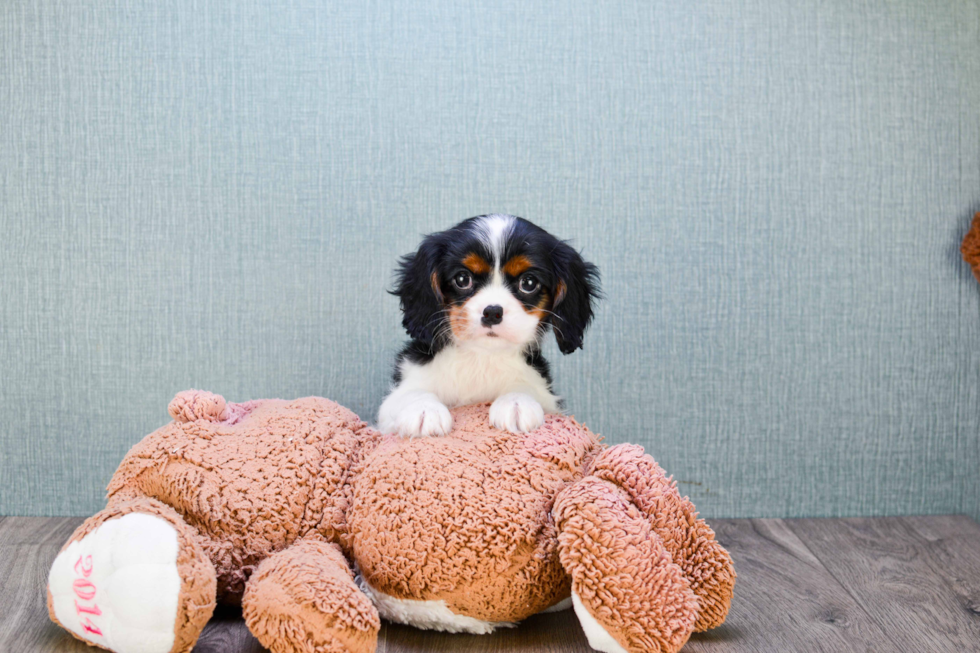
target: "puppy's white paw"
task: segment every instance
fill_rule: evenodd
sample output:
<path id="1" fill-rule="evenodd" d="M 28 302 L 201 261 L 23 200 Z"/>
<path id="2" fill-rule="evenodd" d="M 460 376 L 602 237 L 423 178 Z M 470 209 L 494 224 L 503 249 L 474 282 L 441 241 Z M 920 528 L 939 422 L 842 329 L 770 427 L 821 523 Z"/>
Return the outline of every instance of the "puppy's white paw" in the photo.
<path id="1" fill-rule="evenodd" d="M 530 432 L 542 425 L 544 421 L 544 411 L 540 403 L 528 394 L 515 392 L 502 395 L 492 403 L 489 413 L 489 420 L 494 427 L 514 433 Z"/>
<path id="2" fill-rule="evenodd" d="M 395 432 L 404 437 L 423 437 L 440 436 L 448 434 L 452 428 L 453 418 L 447 407 L 440 402 L 431 400 L 420 400 L 408 404 L 398 412 L 395 422 Z"/>
<path id="3" fill-rule="evenodd" d="M 71 543 L 54 561 L 49 576 L 49 586 L 55 615 L 63 626 L 86 641 L 119 653 L 167 653 L 173 646 L 181 581 L 177 568 L 178 544 L 177 532 L 169 523 L 159 517 L 138 513 L 131 513 L 104 523 L 80 540 Z"/>

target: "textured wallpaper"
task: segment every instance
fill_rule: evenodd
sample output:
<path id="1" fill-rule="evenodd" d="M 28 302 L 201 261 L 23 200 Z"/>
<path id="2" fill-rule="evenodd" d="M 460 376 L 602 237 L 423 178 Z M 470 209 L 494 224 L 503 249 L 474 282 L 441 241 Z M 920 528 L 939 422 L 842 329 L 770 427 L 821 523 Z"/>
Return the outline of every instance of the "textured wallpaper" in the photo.
<path id="1" fill-rule="evenodd" d="M 551 341 L 547 350 L 570 411 L 612 442 L 637 441 L 659 460 L 706 516 L 785 516 L 963 512 L 980 518 L 980 289 L 957 254 L 959 241 L 980 203 L 980 2 L 789 1 L 396 3 L 5 0 L 0 15 L 0 514 L 87 515 L 102 506 L 105 483 L 130 445 L 168 420 L 166 403 L 181 388 L 206 388 L 232 399 L 328 395 L 371 420 L 387 388 L 393 355 L 404 340 L 395 299 L 385 293 L 396 257 L 412 250 L 421 235 L 485 211 L 521 214 L 574 243 L 602 269 L 606 296 L 582 352 L 562 358 Z"/>

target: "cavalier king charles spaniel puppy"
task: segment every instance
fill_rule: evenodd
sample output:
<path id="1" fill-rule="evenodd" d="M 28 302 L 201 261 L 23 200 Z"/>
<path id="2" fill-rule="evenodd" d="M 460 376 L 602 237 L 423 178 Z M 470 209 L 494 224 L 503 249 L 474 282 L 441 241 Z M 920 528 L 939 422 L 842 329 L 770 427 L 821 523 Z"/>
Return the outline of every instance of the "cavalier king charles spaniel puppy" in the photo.
<path id="1" fill-rule="evenodd" d="M 495 427 L 517 433 L 532 431 L 543 423 L 545 414 L 559 411 L 561 401 L 552 391 L 549 367 L 541 352 L 541 342 L 550 327 L 562 353 L 569 354 L 582 346 L 583 335 L 593 316 L 593 305 L 599 294 L 597 268 L 566 243 L 524 219 L 508 215 L 488 215 L 469 218 L 451 229 L 426 236 L 417 251 L 400 259 L 394 295 L 399 296 L 404 326 L 412 340 L 396 358 L 393 389 L 379 408 L 378 426 L 382 431 L 410 437 L 443 435 L 451 431 L 452 419 L 448 407 L 492 401 L 488 417 Z"/>

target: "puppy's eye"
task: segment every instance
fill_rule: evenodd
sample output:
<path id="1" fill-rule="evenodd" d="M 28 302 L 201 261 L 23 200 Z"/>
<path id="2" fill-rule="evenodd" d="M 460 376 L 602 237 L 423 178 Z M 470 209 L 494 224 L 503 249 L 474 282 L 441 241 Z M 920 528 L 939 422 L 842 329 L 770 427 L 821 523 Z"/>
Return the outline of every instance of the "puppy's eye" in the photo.
<path id="1" fill-rule="evenodd" d="M 519 282 L 519 288 L 522 293 L 527 294 L 531 294 L 537 291 L 540 285 L 538 280 L 532 275 L 524 275 Z"/>
<path id="2" fill-rule="evenodd" d="M 460 271 L 452 278 L 453 285 L 459 290 L 467 290 L 471 288 L 473 284 L 473 280 L 472 275 L 468 272 Z"/>

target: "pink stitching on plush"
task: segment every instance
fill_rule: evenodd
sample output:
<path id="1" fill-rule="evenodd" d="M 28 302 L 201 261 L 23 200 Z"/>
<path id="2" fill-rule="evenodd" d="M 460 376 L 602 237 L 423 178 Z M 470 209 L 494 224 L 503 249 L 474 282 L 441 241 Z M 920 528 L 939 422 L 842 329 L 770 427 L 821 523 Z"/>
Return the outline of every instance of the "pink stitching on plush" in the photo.
<path id="1" fill-rule="evenodd" d="M 93 569 L 92 556 L 80 556 L 74 566 L 75 573 L 82 576 L 73 580 L 73 590 L 77 597 L 84 601 L 92 601 L 97 593 L 97 588 L 88 578 L 91 574 Z M 77 598 L 74 602 L 77 615 L 88 614 L 98 616 L 102 614 L 101 610 L 94 602 L 91 607 L 79 604 Z M 100 636 L 104 635 L 101 630 L 87 617 L 82 617 L 79 622 L 84 631 Z"/>
<path id="2" fill-rule="evenodd" d="M 84 562 L 83 561 L 83 556 L 80 556 L 74 567 L 76 574 L 80 574 L 87 578 L 92 573 L 92 557 L 91 555 L 84 557 Z M 82 568 L 80 572 L 79 570 L 80 564 Z"/>
<path id="3" fill-rule="evenodd" d="M 77 598 L 75 601 L 76 612 L 79 614 L 85 613 L 90 614 L 97 616 L 101 615 L 102 613 L 100 609 L 97 605 L 90 606 L 79 605 Z"/>
<path id="4" fill-rule="evenodd" d="M 94 584 L 83 578 L 79 578 L 74 581 L 73 586 L 75 594 L 83 600 L 88 601 L 92 600 L 96 593 L 96 588 Z"/>
<path id="5" fill-rule="evenodd" d="M 103 636 L 102 632 L 90 619 L 86 618 L 81 622 L 82 628 L 86 631 L 94 635 Z"/>

